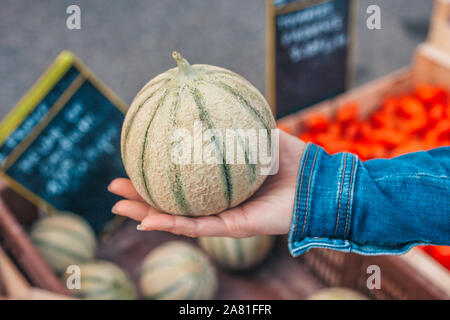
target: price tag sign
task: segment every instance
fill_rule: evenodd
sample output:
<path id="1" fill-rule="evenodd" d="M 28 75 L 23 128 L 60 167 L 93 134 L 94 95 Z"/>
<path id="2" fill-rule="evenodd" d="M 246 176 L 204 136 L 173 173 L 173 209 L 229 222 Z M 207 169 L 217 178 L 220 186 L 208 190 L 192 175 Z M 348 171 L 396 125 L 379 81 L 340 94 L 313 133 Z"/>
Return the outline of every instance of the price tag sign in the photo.
<path id="1" fill-rule="evenodd" d="M 269 102 L 272 106 L 276 106 L 276 116 L 279 118 L 336 95 L 343 92 L 348 88 L 351 81 L 352 46 L 354 42 L 355 0 L 302 0 L 298 1 L 280 0 L 268 0 L 266 4 L 267 24 L 267 68 L 266 91 Z"/>
<path id="2" fill-rule="evenodd" d="M 64 51 L 0 124 L 0 173 L 3 179 L 9 186 L 45 211 L 51 213 L 69 211 L 84 217 L 98 233 L 102 231 L 112 220 L 111 208 L 118 198 L 107 191 L 107 186 L 113 178 L 126 176 L 121 160 L 120 149 L 120 132 L 127 106 L 118 97 L 90 72 L 86 66 L 70 52 Z"/>

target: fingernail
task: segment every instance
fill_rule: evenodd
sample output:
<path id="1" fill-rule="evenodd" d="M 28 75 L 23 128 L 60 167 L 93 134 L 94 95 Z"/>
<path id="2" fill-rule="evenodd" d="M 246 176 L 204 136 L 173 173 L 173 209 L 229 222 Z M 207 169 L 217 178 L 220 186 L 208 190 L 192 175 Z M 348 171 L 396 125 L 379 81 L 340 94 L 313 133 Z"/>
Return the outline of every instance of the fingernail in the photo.
<path id="1" fill-rule="evenodd" d="M 140 224 L 138 225 L 137 225 L 136 229 L 140 231 L 145 231 L 145 230 L 141 224 Z"/>
<path id="2" fill-rule="evenodd" d="M 111 213 L 118 214 L 118 212 L 116 206 L 114 205 L 111 210 L 113 212 Z"/>
<path id="3" fill-rule="evenodd" d="M 111 185 L 113 184 L 111 183 L 110 183 L 107 188 L 107 190 L 111 192 L 112 190 Z"/>

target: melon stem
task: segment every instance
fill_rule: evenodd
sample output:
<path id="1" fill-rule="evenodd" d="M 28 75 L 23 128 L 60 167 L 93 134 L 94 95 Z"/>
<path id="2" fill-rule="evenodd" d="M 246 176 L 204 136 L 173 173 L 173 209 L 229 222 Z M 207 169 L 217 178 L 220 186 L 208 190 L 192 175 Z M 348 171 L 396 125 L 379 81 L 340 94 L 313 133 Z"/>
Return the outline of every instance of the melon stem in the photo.
<path id="1" fill-rule="evenodd" d="M 176 62 L 178 67 L 179 73 L 185 76 L 187 76 L 193 74 L 194 72 L 193 68 L 191 66 L 187 60 L 179 53 L 175 51 L 173 51 L 172 54 L 172 56 Z"/>

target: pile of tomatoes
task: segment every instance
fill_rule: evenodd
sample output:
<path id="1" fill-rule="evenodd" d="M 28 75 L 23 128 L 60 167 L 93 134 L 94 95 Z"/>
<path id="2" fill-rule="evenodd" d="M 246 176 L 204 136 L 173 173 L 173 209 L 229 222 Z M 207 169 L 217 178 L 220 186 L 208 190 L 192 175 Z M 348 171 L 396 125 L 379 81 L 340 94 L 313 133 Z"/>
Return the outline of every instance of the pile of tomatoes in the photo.
<path id="1" fill-rule="evenodd" d="M 380 107 L 363 120 L 360 116 L 360 106 L 355 102 L 345 104 L 338 109 L 332 117 L 319 113 L 310 114 L 304 121 L 302 125 L 303 131 L 298 135 L 302 140 L 320 145 L 331 154 L 347 151 L 357 154 L 362 161 L 375 158 L 388 158 L 415 151 L 432 149 L 437 147 L 450 145 L 450 94 L 444 88 L 434 85 L 420 85 L 411 93 L 385 98 Z"/>
<path id="2" fill-rule="evenodd" d="M 416 87 L 414 91 L 400 95 L 386 97 L 379 108 L 362 120 L 360 113 L 360 107 L 357 102 L 348 103 L 340 107 L 332 117 L 318 112 L 309 115 L 302 123 L 302 132 L 297 136 L 306 142 L 312 142 L 321 146 L 330 154 L 346 151 L 357 154 L 362 161 L 377 158 L 389 158 L 398 156 L 406 153 L 430 149 L 443 146 L 450 146 L 450 93 L 440 86 L 428 84 L 424 84 Z M 450 247 L 442 246 L 429 246 L 421 248 L 450 270 Z"/>

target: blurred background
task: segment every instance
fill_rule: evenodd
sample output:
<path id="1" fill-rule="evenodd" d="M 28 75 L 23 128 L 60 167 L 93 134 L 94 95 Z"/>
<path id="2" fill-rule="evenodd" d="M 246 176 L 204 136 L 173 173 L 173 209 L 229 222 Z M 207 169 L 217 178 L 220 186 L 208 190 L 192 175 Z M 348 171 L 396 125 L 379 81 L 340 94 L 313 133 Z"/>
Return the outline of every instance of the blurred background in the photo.
<path id="1" fill-rule="evenodd" d="M 264 0 L 230 0 L 226 1 L 212 0 L 127 0 L 83 0 L 74 2 L 81 7 L 81 30 L 67 30 L 66 25 L 66 8 L 75 1 L 57 0 L 40 0 L 38 6 L 34 0 L 2 0 L 0 15 L 0 119 L 12 108 L 50 64 L 61 50 L 69 49 L 79 57 L 128 104 L 143 85 L 156 75 L 175 65 L 169 53 L 177 49 L 193 63 L 212 64 L 228 68 L 244 76 L 263 92 L 265 88 L 265 9 Z M 416 45 L 426 38 L 433 0 L 414 1 L 414 5 L 408 0 L 359 0 L 359 6 L 354 87 L 364 83 L 410 63 Z M 371 3 L 381 7 L 382 30 L 368 30 L 366 26 L 366 9 Z"/>
<path id="2" fill-rule="evenodd" d="M 106 212 L 110 220 L 110 204 L 94 201 L 108 208 L 91 215 L 82 210 L 72 210 L 80 216 L 56 215 L 48 219 L 40 219 L 43 212 L 0 183 L 0 296 L 32 298 L 27 280 L 34 286 L 65 295 L 69 293 L 60 278 L 67 266 L 67 255 L 76 247 L 82 252 L 82 259 L 96 264 L 94 271 L 99 274 L 112 273 L 111 279 L 121 279 L 121 286 L 105 282 L 106 290 L 90 289 L 107 295 L 93 298 L 146 298 L 155 296 L 144 290 L 142 283 L 151 272 L 142 269 L 153 249 L 171 240 L 179 240 L 202 247 L 215 262 L 218 274 L 217 299 L 305 299 L 329 286 L 345 286 L 376 299 L 447 299 L 450 295 L 450 247 L 426 246 L 402 256 L 361 256 L 326 250 L 313 250 L 294 260 L 288 253 L 285 238 L 259 237 L 242 240 L 223 238 L 214 246 L 191 239 L 162 232 L 136 232 L 136 222 L 130 220 L 98 237 L 80 217 L 94 217 Z M 265 0 L 79 0 L 1 0 L 0 16 L 0 119 L 4 117 L 50 65 L 62 50 L 70 50 L 78 57 L 128 105 L 141 87 L 159 73 L 175 66 L 170 52 L 177 49 L 191 62 L 221 66 L 237 72 L 265 93 L 266 55 Z M 414 70 L 416 78 L 430 81 L 413 88 L 411 72 L 400 73 L 403 83 L 396 77 L 381 78 L 384 85 L 334 103 L 331 114 L 315 108 L 312 113 L 283 119 L 278 124 L 281 129 L 323 146 L 330 153 L 349 151 L 355 153 L 363 160 L 388 157 L 450 144 L 450 72 L 439 60 L 436 66 Z M 88 192 L 93 199 L 97 193 L 84 191 L 84 185 L 104 193 L 111 178 L 122 175 L 123 170 L 119 153 L 119 131 L 124 115 L 104 101 L 100 92 L 78 90 L 75 103 L 67 102 L 66 110 L 82 110 L 77 113 L 85 116 L 93 105 L 111 117 L 97 116 L 82 144 L 77 141 L 73 152 L 65 152 L 63 141 L 73 142 L 71 133 L 81 130 L 61 116 L 61 122 L 52 119 L 50 129 L 60 130 L 59 143 L 45 149 L 29 135 L 30 125 L 25 122 L 3 142 L 5 158 L 18 150 L 28 171 L 19 166 L 14 178 L 40 196 L 50 181 L 60 180 L 73 189 L 51 200 L 89 204 Z M 358 4 L 356 44 L 352 86 L 356 87 L 411 64 L 415 50 L 427 38 L 433 0 L 359 0 Z M 112 158 L 94 158 L 79 187 L 74 181 L 76 170 L 85 159 L 86 151 L 106 140 L 107 127 L 116 130 L 115 152 L 97 151 Z M 19 281 L 4 281 L 13 278 L 5 273 L 3 248 L 14 259 L 14 252 L 24 253 L 26 259 L 19 263 Z M 311 72 L 318 80 L 320 94 L 330 75 L 341 75 L 326 67 L 319 72 L 300 71 L 307 80 L 297 87 L 307 91 Z M 383 290 L 372 290 L 367 283 L 367 266 L 378 265 L 383 271 Z M 77 4 L 81 11 L 81 30 L 69 30 L 66 25 L 68 5 Z M 368 5 L 378 5 L 381 10 L 381 30 L 369 30 L 366 24 Z M 205 297 L 213 297 L 214 272 L 202 272 L 210 291 Z M 33 156 L 37 152 L 42 157 L 24 157 L 19 148 L 24 141 L 35 141 L 26 151 Z M 85 235 L 67 240 L 66 228 L 74 226 Z M 230 254 L 242 258 L 241 248 L 252 261 L 247 266 L 240 260 L 234 265 Z M 353 293 L 331 291 L 333 298 L 360 299 Z M 62 154 L 73 167 L 60 165 L 61 161 L 48 161 L 55 154 Z M 366 100 L 376 107 L 365 119 L 358 113 L 366 107 Z M 41 133 L 38 137 L 50 145 L 54 136 Z M 98 260 L 113 262 L 128 275 L 129 280 L 115 266 L 106 266 Z M 191 267 L 180 264 L 175 266 L 187 274 Z M 45 228 L 61 218 L 59 228 Z M 421 251 L 427 252 L 443 265 L 436 263 Z M 402 93 L 397 97 L 387 96 L 395 91 Z M 9 232 L 24 227 L 22 234 Z M 20 280 L 22 269 L 29 278 Z M 41 273 L 33 273 L 37 266 L 41 266 Z M 33 253 L 36 245 L 42 256 Z M 41 176 L 41 168 L 51 179 Z M 160 281 L 148 281 L 148 287 Z M 9 166 L 5 173 L 15 173 Z M 110 193 L 102 199 L 112 200 Z M 85 298 L 80 292 L 70 293 Z M 18 290 L 20 281 L 25 290 Z M 381 95 L 375 104 L 375 94 Z"/>

